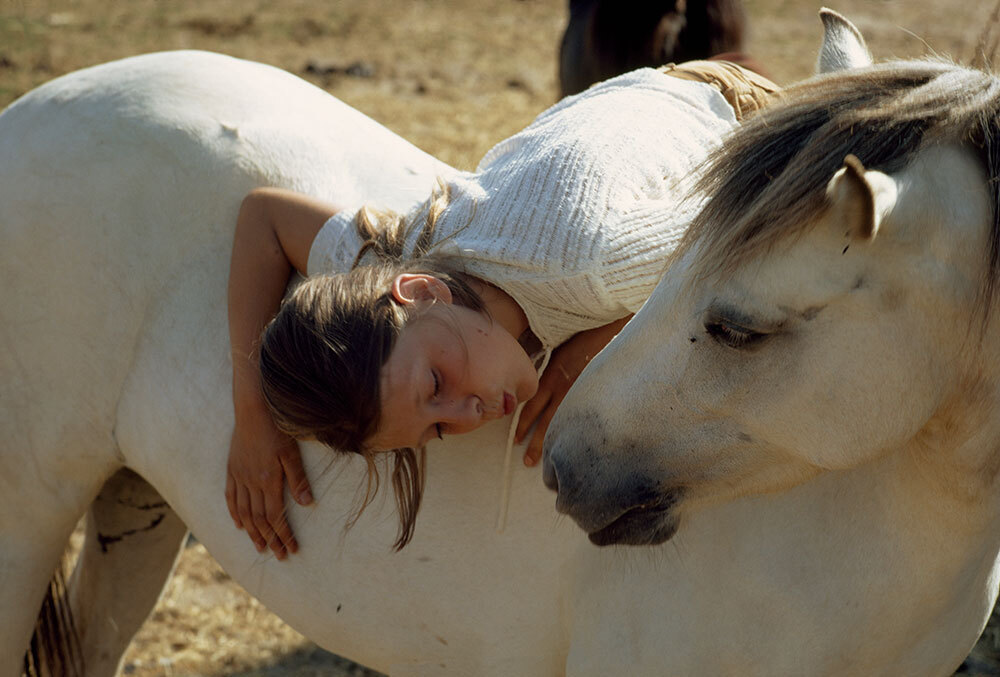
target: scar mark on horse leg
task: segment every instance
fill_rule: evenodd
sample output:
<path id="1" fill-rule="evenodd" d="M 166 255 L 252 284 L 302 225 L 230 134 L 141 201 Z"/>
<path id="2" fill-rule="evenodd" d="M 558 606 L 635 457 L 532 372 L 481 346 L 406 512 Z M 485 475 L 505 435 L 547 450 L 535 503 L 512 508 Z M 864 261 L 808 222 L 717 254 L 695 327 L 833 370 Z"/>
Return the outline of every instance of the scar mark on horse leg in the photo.
<path id="1" fill-rule="evenodd" d="M 135 503 L 125 499 L 117 499 L 117 502 L 121 505 L 141 510 L 149 510 L 166 508 L 169 505 L 164 501 L 158 501 L 150 503 L 141 504 L 139 503 Z"/>
<path id="2" fill-rule="evenodd" d="M 142 532 L 149 531 L 157 527 L 165 517 L 167 513 L 161 513 L 146 527 L 128 530 L 116 535 L 107 535 L 100 533 L 96 534 L 103 554 L 108 552 L 108 545 L 122 540 L 126 537 Z"/>

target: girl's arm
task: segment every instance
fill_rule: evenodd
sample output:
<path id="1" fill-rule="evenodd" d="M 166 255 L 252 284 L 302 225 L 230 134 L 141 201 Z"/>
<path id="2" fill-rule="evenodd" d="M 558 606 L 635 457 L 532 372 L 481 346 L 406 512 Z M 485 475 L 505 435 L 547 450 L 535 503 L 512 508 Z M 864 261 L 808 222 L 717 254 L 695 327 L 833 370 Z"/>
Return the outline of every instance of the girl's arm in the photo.
<path id="1" fill-rule="evenodd" d="M 524 405 L 514 438 L 518 443 L 522 442 L 530 429 L 537 423 L 534 433 L 524 455 L 524 465 L 534 466 L 542 456 L 544 435 L 559 405 L 576 379 L 592 358 L 618 334 L 632 316 L 630 315 L 610 324 L 577 333 L 553 351 L 550 361 L 539 381 L 538 392 Z"/>
<path id="2" fill-rule="evenodd" d="M 231 517 L 238 528 L 245 528 L 259 552 L 269 546 L 280 560 L 299 548 L 284 514 L 284 486 L 286 480 L 296 501 L 304 505 L 313 501 L 296 442 L 276 428 L 264 402 L 259 383 L 257 344 L 264 327 L 276 313 L 294 269 L 305 274 L 311 244 L 321 227 L 340 208 L 295 192 L 272 188 L 259 188 L 248 194 L 241 205 L 234 237 L 228 288 L 228 312 L 233 371 L 233 395 L 235 422 L 228 463 L 226 498 Z"/>

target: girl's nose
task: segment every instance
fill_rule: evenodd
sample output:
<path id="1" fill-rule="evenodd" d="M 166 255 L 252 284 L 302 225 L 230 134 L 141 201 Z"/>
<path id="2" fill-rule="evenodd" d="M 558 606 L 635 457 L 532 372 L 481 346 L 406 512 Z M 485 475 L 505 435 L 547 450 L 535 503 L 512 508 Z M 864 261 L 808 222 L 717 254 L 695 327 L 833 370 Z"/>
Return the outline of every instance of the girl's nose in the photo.
<path id="1" fill-rule="evenodd" d="M 453 434 L 460 434 L 471 431 L 479 427 L 483 422 L 483 406 L 481 400 L 477 397 L 471 396 L 462 400 L 456 401 L 449 408 L 444 419 L 449 432 Z"/>

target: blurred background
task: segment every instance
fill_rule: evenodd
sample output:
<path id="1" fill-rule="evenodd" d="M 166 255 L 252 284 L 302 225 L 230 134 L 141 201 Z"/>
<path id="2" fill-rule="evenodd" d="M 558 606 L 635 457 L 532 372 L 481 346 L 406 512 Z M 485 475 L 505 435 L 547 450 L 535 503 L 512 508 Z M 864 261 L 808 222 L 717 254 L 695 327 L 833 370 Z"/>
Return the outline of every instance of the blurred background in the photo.
<path id="1" fill-rule="evenodd" d="M 357 108 L 430 153 L 459 168 L 472 169 L 492 145 L 520 129 L 560 97 L 559 51 L 570 14 L 568 0 L 0 0 L 0 107 L 47 80 L 76 69 L 135 54 L 172 49 L 206 49 L 268 63 L 301 76 Z M 125 675 L 263 675 L 285 677 L 315 675 L 376 675 L 314 647 L 249 597 L 223 573 L 199 544 L 190 544 L 165 595 L 126 656 Z M 991 14 L 993 2 L 921 0 L 825 0 L 858 25 L 877 59 L 937 54 L 968 62 Z M 819 0 L 747 0 L 741 3 L 746 27 L 742 49 L 774 80 L 782 85 L 810 75 L 820 40 Z M 990 657 L 998 653 L 995 631 L 988 629 L 977 655 L 964 674 L 995 674 Z M 591 3 L 577 0 L 576 11 Z M 638 26 L 639 36 L 652 29 Z"/>

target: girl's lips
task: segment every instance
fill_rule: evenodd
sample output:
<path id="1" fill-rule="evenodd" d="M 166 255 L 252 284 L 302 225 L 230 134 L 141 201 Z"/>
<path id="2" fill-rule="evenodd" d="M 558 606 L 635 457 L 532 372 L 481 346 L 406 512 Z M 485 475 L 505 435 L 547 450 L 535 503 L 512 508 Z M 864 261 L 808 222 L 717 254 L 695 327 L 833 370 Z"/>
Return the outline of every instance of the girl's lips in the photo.
<path id="1" fill-rule="evenodd" d="M 503 395 L 503 405 L 504 415 L 510 415 L 514 410 L 516 408 L 517 402 L 515 397 L 509 393 L 505 391 Z"/>

